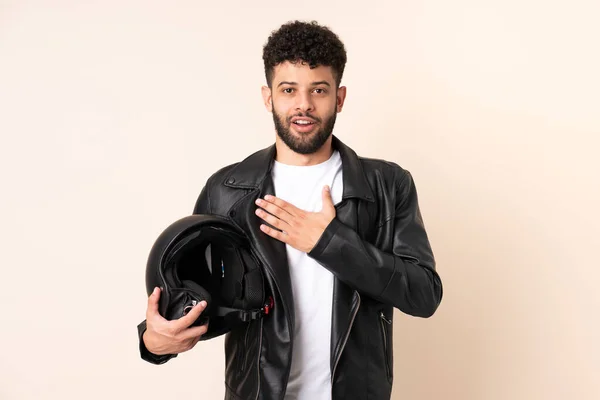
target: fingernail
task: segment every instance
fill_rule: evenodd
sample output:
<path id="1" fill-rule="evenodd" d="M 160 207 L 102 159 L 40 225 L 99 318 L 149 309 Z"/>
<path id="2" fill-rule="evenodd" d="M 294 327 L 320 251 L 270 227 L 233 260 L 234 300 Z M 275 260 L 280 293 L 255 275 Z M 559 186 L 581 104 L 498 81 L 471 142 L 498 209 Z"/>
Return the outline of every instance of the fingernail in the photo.
<path id="1" fill-rule="evenodd" d="M 207 302 L 205 301 L 201 301 L 199 304 L 201 308 L 205 308 L 207 304 Z"/>
<path id="2" fill-rule="evenodd" d="M 263 197 L 267 200 L 271 200 L 272 198 L 272 196 L 270 195 L 266 195 Z"/>

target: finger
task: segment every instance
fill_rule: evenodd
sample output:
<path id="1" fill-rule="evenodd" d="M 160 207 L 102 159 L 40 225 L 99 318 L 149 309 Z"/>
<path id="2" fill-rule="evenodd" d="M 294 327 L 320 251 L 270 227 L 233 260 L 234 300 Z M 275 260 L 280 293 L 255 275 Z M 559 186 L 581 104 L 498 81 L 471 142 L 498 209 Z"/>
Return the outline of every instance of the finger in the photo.
<path id="1" fill-rule="evenodd" d="M 255 213 L 259 217 L 273 226 L 281 230 L 283 230 L 289 227 L 289 224 L 285 221 L 274 216 L 261 209 L 257 209 Z"/>
<path id="2" fill-rule="evenodd" d="M 175 325 L 176 329 L 183 330 L 188 327 L 192 325 L 199 317 L 202 313 L 206 307 L 207 303 L 203 300 L 197 304 L 184 316 L 176 320 L 175 321 Z"/>
<path id="3" fill-rule="evenodd" d="M 201 337 L 200 336 L 193 338 L 193 339 L 191 343 L 191 348 L 195 347 L 196 344 L 200 341 Z"/>
<path id="4" fill-rule="evenodd" d="M 185 340 L 188 342 L 187 347 L 186 351 L 190 350 L 195 347 L 200 340 L 201 338 L 201 336 L 196 336 L 198 337 L 193 337 Z"/>
<path id="5" fill-rule="evenodd" d="M 260 227 L 261 230 L 270 236 L 276 239 L 288 244 L 289 239 L 289 235 L 285 233 L 269 227 L 267 225 L 261 224 Z"/>
<path id="6" fill-rule="evenodd" d="M 275 204 L 265 200 L 257 199 L 256 204 L 265 210 L 283 220 L 288 220 L 295 215 L 280 207 Z"/>
<path id="7" fill-rule="evenodd" d="M 159 307 L 160 291 L 161 293 L 160 288 L 156 287 L 148 298 L 147 316 L 152 316 L 158 314 L 159 314 Z"/>
<path id="8" fill-rule="evenodd" d="M 274 196 L 268 195 L 267 194 L 264 198 L 267 203 L 269 203 L 273 204 L 281 209 L 294 216 L 298 215 L 299 209 L 290 203 L 289 203 L 284 200 Z"/>
<path id="9" fill-rule="evenodd" d="M 186 329 L 182 334 L 182 339 L 185 339 L 198 338 L 198 339 L 208 331 L 208 323 L 205 324 L 200 326 L 196 326 Z"/>

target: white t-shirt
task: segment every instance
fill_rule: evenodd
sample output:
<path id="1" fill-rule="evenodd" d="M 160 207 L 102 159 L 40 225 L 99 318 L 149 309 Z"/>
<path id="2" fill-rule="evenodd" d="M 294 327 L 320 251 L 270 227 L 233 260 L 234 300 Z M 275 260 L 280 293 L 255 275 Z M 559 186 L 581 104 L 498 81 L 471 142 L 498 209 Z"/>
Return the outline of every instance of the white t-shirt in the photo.
<path id="1" fill-rule="evenodd" d="M 286 392 L 285 400 L 331 400 L 330 344 L 333 288 L 333 275 L 305 253 L 286 244 L 287 255 L 293 292 L 295 315 L 295 325 L 291 371 Z M 333 203 L 337 205 L 341 200 L 343 188 L 341 157 L 337 149 L 328 160 L 320 164 L 308 166 L 292 166 L 275 161 L 272 172 L 276 196 L 306 211 L 317 212 L 322 209 L 322 188 L 326 185 L 330 185 Z"/>

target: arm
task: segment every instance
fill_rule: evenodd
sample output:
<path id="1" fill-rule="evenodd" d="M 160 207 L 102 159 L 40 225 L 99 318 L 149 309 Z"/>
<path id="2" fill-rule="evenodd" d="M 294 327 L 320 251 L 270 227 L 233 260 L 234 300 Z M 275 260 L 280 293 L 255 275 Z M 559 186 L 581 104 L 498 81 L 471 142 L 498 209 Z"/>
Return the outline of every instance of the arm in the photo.
<path id="1" fill-rule="evenodd" d="M 443 291 L 441 280 L 435 269 L 435 262 L 420 213 L 415 185 L 409 171 L 400 171 L 401 176 L 396 179 L 397 201 L 394 215 L 379 228 L 388 230 L 393 236 L 392 253 L 386 253 L 360 238 L 356 232 L 335 218 L 331 221 L 314 247 L 308 254 L 341 280 L 357 290 L 384 303 L 392 305 L 407 314 L 422 317 L 429 317 L 435 312 L 441 300 Z"/>
<path id="2" fill-rule="evenodd" d="M 173 354 L 157 355 L 150 352 L 147 348 L 144 341 L 144 334 L 147 330 L 146 319 L 137 325 L 139 344 L 139 349 L 141 358 L 153 364 L 161 364 L 165 363 L 171 359 L 177 357 L 177 354 Z M 193 214 L 208 214 L 210 211 L 210 199 L 208 193 L 207 185 L 205 185 L 200 194 L 196 202 L 194 209 Z"/>

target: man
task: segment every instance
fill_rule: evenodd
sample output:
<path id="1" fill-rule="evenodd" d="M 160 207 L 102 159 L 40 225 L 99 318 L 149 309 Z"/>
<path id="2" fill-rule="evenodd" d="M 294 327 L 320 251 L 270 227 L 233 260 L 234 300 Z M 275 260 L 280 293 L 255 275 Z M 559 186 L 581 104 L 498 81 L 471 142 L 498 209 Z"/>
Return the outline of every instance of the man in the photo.
<path id="1" fill-rule="evenodd" d="M 332 31 L 318 24 L 295 21 L 282 26 L 271 35 L 263 50 L 267 86 L 261 89 L 265 106 L 272 114 L 277 135 L 273 146 L 257 152 L 240 162 L 223 168 L 209 178 L 196 203 L 194 213 L 224 215 L 244 229 L 265 260 L 265 273 L 276 304 L 271 315 L 228 333 L 225 340 L 226 366 L 226 399 L 311 399 L 389 399 L 393 380 L 392 345 L 393 307 L 413 316 L 428 317 L 435 312 L 442 298 L 442 285 L 419 210 L 415 186 L 410 173 L 390 161 L 362 158 L 332 134 L 337 113 L 342 111 L 347 89 L 340 85 L 346 61 L 344 45 Z M 160 290 L 156 289 L 148 301 L 147 319 L 138 326 L 142 358 L 153 363 L 163 363 L 211 336 L 207 326 L 189 327 L 203 310 L 203 302 L 179 320 L 167 321 L 157 313 Z"/>

